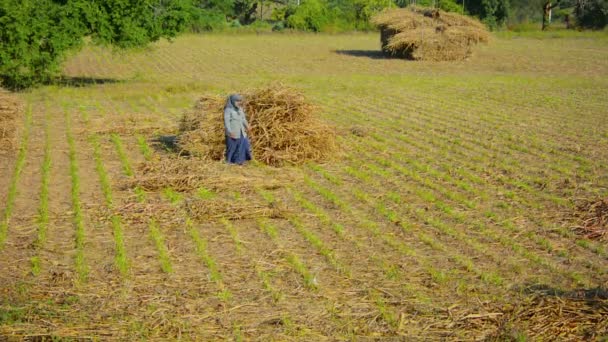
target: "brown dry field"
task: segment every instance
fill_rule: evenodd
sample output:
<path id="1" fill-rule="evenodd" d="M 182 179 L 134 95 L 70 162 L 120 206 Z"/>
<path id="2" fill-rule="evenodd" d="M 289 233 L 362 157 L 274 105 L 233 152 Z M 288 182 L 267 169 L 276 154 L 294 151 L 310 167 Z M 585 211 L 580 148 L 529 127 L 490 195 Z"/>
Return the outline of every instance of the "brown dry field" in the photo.
<path id="1" fill-rule="evenodd" d="M 575 35 L 559 38 L 495 36 L 489 44 L 476 48 L 472 58 L 461 62 L 411 62 L 380 57 L 378 34 L 320 35 L 219 35 L 184 36 L 140 51 L 118 52 L 90 46 L 70 57 L 65 66 L 66 81 L 15 95 L 23 102 L 14 152 L 0 157 L 0 340 L 215 340 L 302 341 L 521 340 L 600 341 L 608 337 L 608 246 L 605 238 L 579 234 L 585 215 L 578 209 L 582 202 L 608 198 L 608 40 L 604 35 Z M 342 152 L 332 161 L 278 169 L 255 163 L 242 168 L 179 158 L 153 143 L 155 136 L 176 134 L 181 115 L 203 94 L 225 94 L 263 86 L 277 80 L 300 90 L 319 108 L 319 116 L 336 127 L 335 136 Z"/>

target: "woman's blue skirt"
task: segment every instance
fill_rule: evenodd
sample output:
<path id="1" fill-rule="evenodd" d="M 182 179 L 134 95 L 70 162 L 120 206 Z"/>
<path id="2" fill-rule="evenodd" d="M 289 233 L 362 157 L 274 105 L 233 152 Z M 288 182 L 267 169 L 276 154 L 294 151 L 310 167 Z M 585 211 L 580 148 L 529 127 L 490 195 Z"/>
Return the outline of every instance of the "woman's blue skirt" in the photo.
<path id="1" fill-rule="evenodd" d="M 226 135 L 226 162 L 236 164 L 241 164 L 252 159 L 251 150 L 250 144 L 248 138 L 242 136 L 238 139 L 234 139 Z"/>

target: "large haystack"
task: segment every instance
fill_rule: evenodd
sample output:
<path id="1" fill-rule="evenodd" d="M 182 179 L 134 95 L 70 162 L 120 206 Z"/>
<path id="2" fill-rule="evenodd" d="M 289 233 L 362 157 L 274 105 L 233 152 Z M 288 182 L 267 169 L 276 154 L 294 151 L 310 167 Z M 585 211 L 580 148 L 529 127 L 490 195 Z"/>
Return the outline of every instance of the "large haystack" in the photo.
<path id="1" fill-rule="evenodd" d="M 9 93 L 0 88 L 0 152 L 11 150 L 15 147 L 15 137 L 16 127 L 15 122 L 20 111 L 20 105 L 16 98 Z"/>
<path id="2" fill-rule="evenodd" d="M 485 26 L 480 22 L 474 19 L 460 14 L 445 12 L 441 10 L 417 7 L 412 6 L 404 9 L 390 9 L 376 15 L 371 21 L 381 30 L 382 51 L 389 56 L 417 60 L 445 61 L 450 60 L 461 60 L 470 56 L 472 46 L 481 42 L 488 42 L 489 34 Z"/>
<path id="3" fill-rule="evenodd" d="M 243 92 L 248 120 L 252 128 L 251 140 L 254 158 L 269 165 L 278 166 L 286 164 L 298 164 L 308 161 L 322 161 L 327 159 L 335 149 L 334 131 L 327 125 L 318 120 L 314 115 L 315 107 L 308 103 L 300 92 L 282 85 L 275 85 L 265 88 Z M 203 96 L 198 101 L 193 111 L 184 115 L 180 127 L 179 148 L 198 157 L 214 160 L 223 160 L 225 145 L 223 110 L 227 98 L 217 96 Z"/>

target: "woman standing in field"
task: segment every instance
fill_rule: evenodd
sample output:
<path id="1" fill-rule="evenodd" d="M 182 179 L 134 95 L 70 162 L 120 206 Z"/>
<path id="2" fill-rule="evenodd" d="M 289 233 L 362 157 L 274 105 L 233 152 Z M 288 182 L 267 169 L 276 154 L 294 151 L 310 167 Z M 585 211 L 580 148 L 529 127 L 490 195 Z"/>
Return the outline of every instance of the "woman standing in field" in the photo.
<path id="1" fill-rule="evenodd" d="M 242 165 L 244 162 L 252 159 L 251 149 L 247 133 L 250 132 L 250 126 L 246 118 L 245 112 L 242 108 L 242 96 L 237 94 L 233 94 L 228 97 L 224 110 L 224 118 L 226 142 L 226 162 L 229 163 Z"/>

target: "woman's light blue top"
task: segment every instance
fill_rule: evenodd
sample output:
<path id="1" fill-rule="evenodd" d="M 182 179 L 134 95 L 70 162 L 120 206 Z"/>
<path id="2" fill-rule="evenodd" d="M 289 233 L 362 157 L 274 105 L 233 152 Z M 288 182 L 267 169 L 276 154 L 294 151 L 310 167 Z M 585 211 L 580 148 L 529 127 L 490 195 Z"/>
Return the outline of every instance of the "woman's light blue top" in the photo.
<path id="1" fill-rule="evenodd" d="M 224 108 L 224 115 L 225 133 L 228 137 L 232 134 L 238 139 L 242 137 L 247 137 L 247 132 L 246 134 L 248 124 L 245 113 L 241 108 L 236 105 L 236 102 L 242 100 L 241 96 L 237 94 L 233 94 L 228 97 L 226 104 Z"/>

